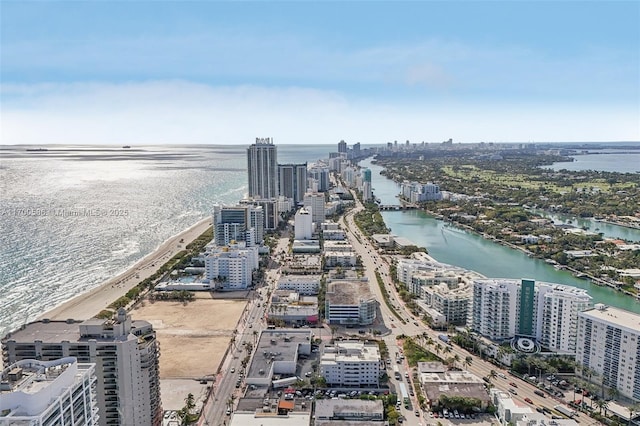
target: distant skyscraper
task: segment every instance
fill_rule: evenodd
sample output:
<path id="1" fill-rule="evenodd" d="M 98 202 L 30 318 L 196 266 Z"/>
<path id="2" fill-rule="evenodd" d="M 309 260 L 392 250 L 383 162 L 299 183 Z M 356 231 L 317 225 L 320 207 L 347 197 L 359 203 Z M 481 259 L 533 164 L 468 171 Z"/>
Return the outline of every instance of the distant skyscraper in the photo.
<path id="1" fill-rule="evenodd" d="M 360 142 L 358 142 L 354 144 L 352 149 L 353 151 L 353 158 L 357 158 L 360 157 L 361 153 L 361 146 Z"/>
<path id="2" fill-rule="evenodd" d="M 295 207 L 302 201 L 307 188 L 307 163 L 301 164 L 278 164 L 279 174 L 279 194 L 284 197 L 293 199 Z"/>
<path id="3" fill-rule="evenodd" d="M 341 140 L 338 144 L 338 152 L 341 153 L 347 153 L 347 143 L 343 140 Z"/>
<path id="4" fill-rule="evenodd" d="M 2 342 L 3 365 L 8 365 L 27 359 L 50 361 L 73 356 L 81 363 L 94 363 L 96 367 L 97 386 L 96 386 L 100 426 L 122 425 L 157 426 L 162 425 L 162 410 L 160 396 L 159 369 L 159 348 L 152 325 L 146 321 L 133 321 L 124 309 L 119 309 L 115 319 L 90 319 L 82 322 L 42 320 L 28 324 L 5 337 Z"/>
<path id="5" fill-rule="evenodd" d="M 272 142 L 271 138 L 256 138 L 256 143 L 251 145 L 247 150 L 248 188 L 248 194 L 250 198 L 260 198 L 264 199 L 277 198 L 278 194 L 278 175 L 277 152 L 276 146 Z"/>

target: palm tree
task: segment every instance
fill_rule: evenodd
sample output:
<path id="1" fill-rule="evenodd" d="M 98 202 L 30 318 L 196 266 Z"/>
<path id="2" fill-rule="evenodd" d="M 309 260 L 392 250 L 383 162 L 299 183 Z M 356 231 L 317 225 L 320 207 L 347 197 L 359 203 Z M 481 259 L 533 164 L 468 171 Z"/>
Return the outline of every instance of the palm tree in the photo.
<path id="1" fill-rule="evenodd" d="M 456 365 L 459 361 L 460 363 L 460 356 L 457 354 L 455 354 L 453 358 L 453 364 L 455 368 L 456 366 Z"/>
<path id="2" fill-rule="evenodd" d="M 492 371 L 491 369 L 489 374 L 489 376 L 488 374 L 489 379 L 495 379 L 497 377 L 497 373 L 496 371 L 492 369 Z"/>
<path id="3" fill-rule="evenodd" d="M 473 361 L 473 357 L 471 356 L 466 356 L 465 358 L 464 365 L 467 367 L 471 366 Z"/>
<path id="4" fill-rule="evenodd" d="M 442 345 L 439 343 L 437 343 L 435 347 L 436 353 L 439 355 L 442 349 Z"/>
<path id="5" fill-rule="evenodd" d="M 617 399 L 619 395 L 619 391 L 616 386 L 611 386 L 608 390 L 608 394 L 610 399 L 612 400 L 616 400 Z"/>
<path id="6" fill-rule="evenodd" d="M 596 400 L 596 405 L 599 409 L 599 413 L 602 414 L 602 410 L 604 409 L 605 411 L 605 416 L 606 418 L 606 413 L 608 406 L 608 401 L 602 398 L 597 401 Z"/>
<path id="7" fill-rule="evenodd" d="M 640 412 L 640 405 L 636 404 L 634 404 L 629 407 L 628 406 L 629 414 L 629 418 L 628 425 L 630 425 L 635 415 L 639 412 Z"/>

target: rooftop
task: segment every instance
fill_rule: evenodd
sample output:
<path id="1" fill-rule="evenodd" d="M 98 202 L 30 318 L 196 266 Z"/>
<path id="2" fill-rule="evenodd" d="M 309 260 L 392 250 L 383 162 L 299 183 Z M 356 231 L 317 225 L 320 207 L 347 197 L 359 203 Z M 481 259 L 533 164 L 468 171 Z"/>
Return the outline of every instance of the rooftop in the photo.
<path id="1" fill-rule="evenodd" d="M 350 413 L 359 413 L 374 414 L 378 413 L 382 416 L 384 408 L 382 400 L 336 399 L 321 399 L 316 401 L 315 417 L 319 419 L 325 419 L 333 417 L 341 413 L 349 414 Z"/>
<path id="2" fill-rule="evenodd" d="M 232 415 L 231 421 L 227 423 L 231 426 L 285 426 L 289 425 L 293 426 L 306 425 L 310 424 L 311 416 L 309 412 L 300 413 L 296 412 L 289 413 L 288 415 L 278 415 L 274 413 L 259 413 L 261 414 L 251 413 L 237 412 Z"/>
<path id="3" fill-rule="evenodd" d="M 639 333 L 640 327 L 640 315 L 631 312 L 597 303 L 593 308 L 580 313 L 579 314 L 580 317 L 590 318 L 599 321 L 607 323 L 617 327 L 622 327 L 628 329 L 633 332 Z"/>
<path id="4" fill-rule="evenodd" d="M 331 305 L 358 305 L 362 299 L 370 299 L 372 295 L 367 281 L 359 281 L 353 280 L 351 281 L 343 280 L 332 281 L 327 284 L 326 299 Z"/>
<path id="5" fill-rule="evenodd" d="M 256 350 L 250 364 L 246 379 L 255 378 L 268 378 L 272 372 L 272 363 L 281 361 L 297 362 L 299 347 L 301 344 L 310 345 L 312 332 L 309 330 L 287 329 L 277 329 L 273 330 L 263 330 L 258 340 Z"/>
<path id="6" fill-rule="evenodd" d="M 342 342 L 338 342 L 333 346 L 326 346 L 320 362 L 324 364 L 335 362 L 350 362 L 357 361 L 380 362 L 380 354 L 378 344 L 368 344 L 358 341 L 344 341 Z"/>

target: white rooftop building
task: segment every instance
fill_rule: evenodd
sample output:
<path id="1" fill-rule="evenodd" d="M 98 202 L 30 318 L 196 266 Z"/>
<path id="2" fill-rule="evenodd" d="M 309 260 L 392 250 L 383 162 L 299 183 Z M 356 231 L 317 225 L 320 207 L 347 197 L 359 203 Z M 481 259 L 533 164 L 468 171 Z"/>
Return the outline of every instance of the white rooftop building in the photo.
<path id="1" fill-rule="evenodd" d="M 377 344 L 366 344 L 359 341 L 349 342 L 344 341 L 335 343 L 335 346 L 326 346 L 320 361 L 320 373 L 325 379 L 327 384 L 339 386 L 377 387 L 379 383 L 380 369 L 380 353 Z"/>
<path id="2" fill-rule="evenodd" d="M 295 240 L 307 240 L 311 239 L 313 232 L 313 219 L 311 209 L 306 207 L 302 207 L 296 212 L 294 222 L 294 236 Z"/>
<path id="3" fill-rule="evenodd" d="M 601 304 L 596 304 L 594 308 L 578 314 L 578 330 L 576 360 L 579 364 L 592 370 L 597 374 L 597 381 L 608 388 L 615 387 L 621 395 L 640 402 L 640 315 Z"/>
<path id="4" fill-rule="evenodd" d="M 245 289 L 252 284 L 252 272 L 258 268 L 259 256 L 257 247 L 247 247 L 241 243 L 236 243 L 228 246 L 220 247 L 215 246 L 209 247 L 205 257 L 205 271 L 207 279 L 209 280 L 212 288 L 223 290 L 236 290 Z"/>
<path id="5" fill-rule="evenodd" d="M 30 359 L 21 360 L 5 368 L 0 377 L 0 426 L 97 426 L 99 417 L 95 389 L 97 379 L 95 373 L 95 363 L 78 363 L 76 358 L 67 357 L 52 361 L 41 361 Z"/>

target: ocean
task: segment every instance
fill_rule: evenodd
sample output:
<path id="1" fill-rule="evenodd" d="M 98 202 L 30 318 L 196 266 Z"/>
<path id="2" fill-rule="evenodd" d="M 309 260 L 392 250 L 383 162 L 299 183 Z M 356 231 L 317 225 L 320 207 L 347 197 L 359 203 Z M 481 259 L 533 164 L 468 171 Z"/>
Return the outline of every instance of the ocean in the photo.
<path id="1" fill-rule="evenodd" d="M 48 310 L 81 293 L 92 289 L 126 269 L 159 246 L 162 242 L 211 214 L 214 204 L 232 204 L 242 198 L 247 191 L 246 146 L 145 146 L 128 148 L 101 146 L 62 146 L 46 145 L 46 151 L 28 151 L 26 146 L 0 146 L 0 229 L 0 336 L 38 317 Z M 301 146 L 279 145 L 278 150 L 278 163 L 316 161 L 337 148 L 333 145 L 310 145 Z"/>

